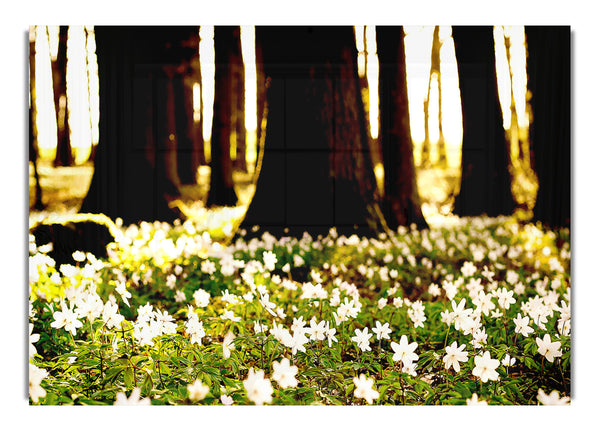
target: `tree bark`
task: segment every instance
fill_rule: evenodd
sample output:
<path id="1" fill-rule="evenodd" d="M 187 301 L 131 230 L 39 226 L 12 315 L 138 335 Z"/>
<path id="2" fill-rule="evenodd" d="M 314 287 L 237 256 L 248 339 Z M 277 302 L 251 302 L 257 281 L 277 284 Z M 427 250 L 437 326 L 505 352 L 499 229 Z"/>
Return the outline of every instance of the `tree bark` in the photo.
<path id="1" fill-rule="evenodd" d="M 407 226 L 414 222 L 420 229 L 428 227 L 421 210 L 421 200 L 418 192 L 409 117 L 408 96 L 403 31 L 402 27 L 377 27 L 376 32 L 378 52 L 380 64 L 379 89 L 381 144 L 384 163 L 384 183 L 383 212 L 389 228 L 394 230 L 401 226 Z"/>
<path id="2" fill-rule="evenodd" d="M 543 27 L 532 27 L 526 26 L 525 31 L 528 50 L 528 85 L 532 94 L 531 103 L 533 118 L 530 128 L 533 165 L 539 180 L 538 194 L 534 210 L 534 219 L 552 227 L 571 227 L 571 162 L 570 121 L 571 109 L 570 100 L 571 94 L 570 89 L 571 69 L 570 30 L 569 26 Z"/>
<path id="3" fill-rule="evenodd" d="M 509 171 L 509 150 L 502 121 L 502 114 L 498 94 L 495 66 L 493 27 L 489 26 L 473 27 L 460 27 L 453 27 L 453 32 L 458 70 L 463 122 L 462 165 L 460 191 L 455 200 L 454 213 L 460 216 L 475 216 L 485 214 L 489 216 L 508 215 L 514 211 L 515 205 L 511 190 L 511 181 Z"/>
<path id="4" fill-rule="evenodd" d="M 271 82 L 267 92 L 268 110 L 264 155 L 256 190 L 241 227 L 247 229 L 255 225 L 277 236 L 285 235 L 299 236 L 306 232 L 313 236 L 327 233 L 332 226 L 341 234 L 374 235 L 383 228 L 376 199 L 376 183 L 367 142 L 366 120 L 359 87 L 356 59 L 357 55 L 352 27 L 256 27 L 257 44 L 262 52 L 264 72 Z"/>
<path id="5" fill-rule="evenodd" d="M 194 113 L 193 104 L 193 78 L 198 71 L 198 67 L 194 67 L 194 62 L 198 64 L 198 54 L 194 52 L 194 55 L 187 61 L 178 66 L 172 80 L 173 84 L 175 117 L 175 133 L 177 140 L 177 155 L 178 175 L 182 184 L 196 184 L 196 175 L 199 164 L 200 166 L 199 147 L 196 141 L 193 117 Z M 196 30 L 185 43 L 190 49 L 195 48 L 197 51 L 199 44 L 199 34 Z M 195 79 L 200 79 L 199 76 Z"/>
<path id="6" fill-rule="evenodd" d="M 113 219 L 120 217 L 126 225 L 144 220 L 172 222 L 182 216 L 177 209 L 169 206 L 170 200 L 179 194 L 176 185 L 169 175 L 167 138 L 164 133 L 168 121 L 166 77 L 163 70 L 190 58 L 197 49 L 184 46 L 183 41 L 187 40 L 198 27 L 110 27 L 100 26 L 95 29 L 97 46 L 100 104 L 99 145 L 94 165 L 95 169 L 90 188 L 79 212 L 102 213 Z"/>
<path id="7" fill-rule="evenodd" d="M 57 144 L 54 162 L 54 167 L 63 166 L 72 166 L 74 162 L 70 141 L 69 125 L 66 88 L 67 52 L 68 26 L 60 26 L 59 33 L 58 51 L 56 60 L 52 62 L 52 70 L 54 99 L 57 127 Z M 60 103 L 62 98 L 63 104 Z"/>
<path id="8" fill-rule="evenodd" d="M 215 92 L 213 110 L 213 118 L 211 138 L 211 164 L 210 187 L 206 203 L 206 207 L 217 206 L 235 206 L 238 200 L 234 189 L 233 176 L 233 165 L 230 155 L 232 133 L 235 128 L 234 118 L 232 113 L 234 100 L 234 56 L 236 43 L 235 32 L 235 27 L 215 26 L 214 31 L 215 63 Z"/>

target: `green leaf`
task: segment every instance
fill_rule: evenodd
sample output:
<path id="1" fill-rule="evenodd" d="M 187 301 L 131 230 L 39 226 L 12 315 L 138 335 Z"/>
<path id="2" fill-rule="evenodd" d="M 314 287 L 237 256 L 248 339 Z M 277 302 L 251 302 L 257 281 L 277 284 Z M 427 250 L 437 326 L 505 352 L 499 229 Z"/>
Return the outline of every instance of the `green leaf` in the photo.
<path id="1" fill-rule="evenodd" d="M 134 377 L 133 368 L 129 367 L 124 370 L 124 383 L 127 388 L 132 388 L 134 384 Z"/>

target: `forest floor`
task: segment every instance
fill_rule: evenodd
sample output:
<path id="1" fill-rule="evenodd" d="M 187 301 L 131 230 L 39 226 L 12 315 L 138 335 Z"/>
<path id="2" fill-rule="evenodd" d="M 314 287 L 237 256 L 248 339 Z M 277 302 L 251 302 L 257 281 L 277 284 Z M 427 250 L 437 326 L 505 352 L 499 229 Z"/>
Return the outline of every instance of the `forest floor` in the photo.
<path id="1" fill-rule="evenodd" d="M 76 166 L 66 167 L 53 167 L 52 162 L 43 160 L 38 163 L 38 171 L 42 193 L 43 210 L 39 211 L 34 208 L 35 200 L 35 180 L 33 164 L 29 163 L 29 219 L 38 220 L 48 215 L 65 215 L 77 213 L 89 188 L 94 170 L 92 162 Z M 453 193 L 458 187 L 460 171 L 449 169 L 433 168 L 417 169 L 417 179 L 425 216 L 429 219 L 450 214 L 453 203 Z M 208 193 L 210 174 L 210 167 L 202 166 L 199 170 L 199 185 L 181 185 L 181 199 L 189 210 L 194 211 L 201 209 Z M 253 179 L 251 174 L 235 170 L 234 175 L 235 189 L 242 205 L 247 204 L 251 198 L 254 190 Z"/>

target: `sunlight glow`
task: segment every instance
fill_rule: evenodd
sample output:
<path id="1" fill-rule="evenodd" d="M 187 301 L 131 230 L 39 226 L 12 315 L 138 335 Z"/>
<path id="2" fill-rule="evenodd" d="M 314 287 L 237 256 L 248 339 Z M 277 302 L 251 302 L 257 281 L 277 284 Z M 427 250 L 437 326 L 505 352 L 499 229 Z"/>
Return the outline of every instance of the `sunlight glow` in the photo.
<path id="1" fill-rule="evenodd" d="M 246 149 L 245 156 L 249 172 L 253 173 L 257 155 L 257 77 L 255 47 L 255 30 L 254 26 L 241 26 L 240 36 L 245 80 L 244 85 L 245 107 Z"/>
<path id="2" fill-rule="evenodd" d="M 52 77 L 49 41 L 45 26 L 35 26 L 35 76 L 36 96 L 34 101 L 36 108 L 36 124 L 38 133 L 37 140 L 40 154 L 53 157 L 57 143 L 57 134 L 56 115 L 53 98 Z"/>
<path id="3" fill-rule="evenodd" d="M 379 64 L 376 47 L 376 41 L 375 26 L 366 26 L 366 39 L 367 61 L 367 68 L 366 72 L 369 91 L 369 111 L 370 133 L 373 139 L 377 139 L 379 132 L 379 110 L 376 108 L 379 106 L 378 93 Z"/>
<path id="4" fill-rule="evenodd" d="M 201 118 L 201 103 L 200 82 L 194 82 L 192 88 L 193 110 L 193 120 L 195 123 L 199 123 Z"/>
<path id="5" fill-rule="evenodd" d="M 364 32 L 365 26 L 354 26 L 354 30 L 356 43 L 358 54 L 357 62 L 358 64 L 358 72 L 359 78 L 363 78 L 366 74 L 367 62 L 365 49 L 364 36 Z"/>
<path id="6" fill-rule="evenodd" d="M 76 164 L 81 163 L 88 159 L 92 143 L 90 115 L 90 104 L 88 87 L 86 44 L 86 36 L 83 26 L 69 26 L 68 32 L 67 49 L 67 107 L 69 114 L 70 144 L 74 154 Z"/>
<path id="7" fill-rule="evenodd" d="M 93 26 L 85 26 L 86 34 L 87 77 L 88 81 L 88 93 L 90 109 L 91 135 L 92 144 L 97 145 L 99 141 L 99 92 L 98 69 L 94 28 Z"/>
<path id="8" fill-rule="evenodd" d="M 210 160 L 210 143 L 212 123 L 212 115 L 214 99 L 214 77 L 215 73 L 214 56 L 214 26 L 200 26 L 199 34 L 200 32 L 199 56 L 202 84 L 202 91 L 203 121 L 202 127 L 204 143 L 204 150 L 207 161 Z"/>
<path id="9" fill-rule="evenodd" d="M 431 63 L 431 50 L 434 26 L 405 26 L 405 46 L 411 134 L 413 139 L 415 164 L 420 165 L 421 149 L 425 138 L 424 129 L 424 103 L 426 99 Z M 450 26 L 440 26 L 440 62 L 442 97 L 442 131 L 445 139 L 448 167 L 453 168 L 460 167 L 462 136 L 462 116 L 458 83 L 458 74 Z M 437 95 L 435 90 L 436 86 L 432 82 L 433 88 L 430 96 L 429 115 L 429 133 L 432 144 L 437 141 L 438 134 Z M 435 145 L 432 145 L 432 161 L 436 161 L 437 155 Z"/>

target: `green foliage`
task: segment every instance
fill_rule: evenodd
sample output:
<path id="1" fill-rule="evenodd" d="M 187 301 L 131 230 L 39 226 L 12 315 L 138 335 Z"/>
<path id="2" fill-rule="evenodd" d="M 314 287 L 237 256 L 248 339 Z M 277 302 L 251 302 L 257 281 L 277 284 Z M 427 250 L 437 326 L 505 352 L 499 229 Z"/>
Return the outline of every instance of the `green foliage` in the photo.
<path id="1" fill-rule="evenodd" d="M 269 236 L 224 246 L 197 232 L 188 222 L 174 226 L 144 223 L 121 229 L 106 261 L 83 255 L 75 266 L 55 268 L 44 252 L 30 245 L 30 302 L 31 344 L 36 351 L 28 361 L 42 374 L 30 373 L 31 404 L 111 404 L 146 399 L 157 405 L 230 403 L 239 404 L 261 403 L 342 405 L 371 403 L 382 404 L 454 405 L 469 402 L 475 394 L 489 404 L 537 404 L 539 389 L 570 397 L 570 248 L 568 232 L 552 232 L 508 218 L 472 218 L 423 232 L 402 228 L 390 238 L 339 237 L 334 231 L 324 238 L 278 239 Z M 458 371 L 444 362 L 453 341 L 466 353 Z M 483 379 L 476 366 L 485 351 L 497 362 L 489 379 Z M 256 370 L 264 370 L 262 393 L 266 400 L 255 399 L 248 387 Z M 405 363 L 395 356 L 404 335 L 418 359 Z M 538 343 L 547 333 L 560 350 L 543 355 Z M 275 369 L 289 359 L 290 387 Z M 389 333 L 379 340 L 375 331 L 376 325 L 388 324 Z M 515 318 L 527 317 L 530 332 L 521 332 Z M 361 345 L 358 333 L 368 328 L 370 339 Z M 464 299 L 464 316 L 457 314 Z M 206 394 L 196 389 L 206 385 Z"/>

